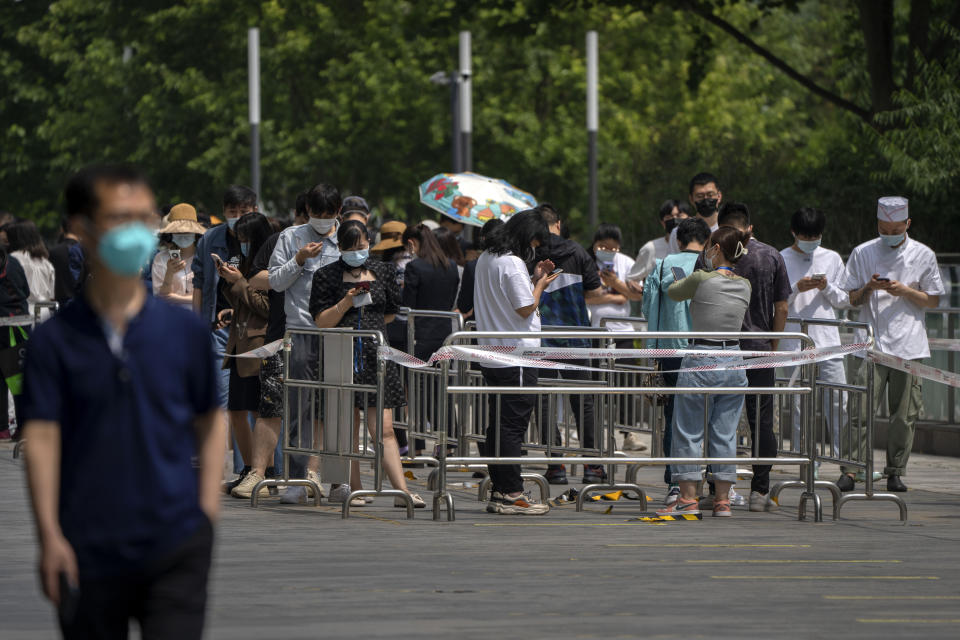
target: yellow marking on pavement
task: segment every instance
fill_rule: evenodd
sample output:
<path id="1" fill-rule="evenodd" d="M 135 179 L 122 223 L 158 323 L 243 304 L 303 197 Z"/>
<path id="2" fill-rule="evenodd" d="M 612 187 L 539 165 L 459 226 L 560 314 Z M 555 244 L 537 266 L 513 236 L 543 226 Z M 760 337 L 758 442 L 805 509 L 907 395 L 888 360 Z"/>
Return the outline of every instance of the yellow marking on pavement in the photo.
<path id="1" fill-rule="evenodd" d="M 848 563 L 867 564 L 897 564 L 903 562 L 899 560 L 832 560 L 828 559 L 824 560 L 811 559 L 807 560 L 803 559 L 796 560 L 790 559 L 748 559 L 744 560 L 730 559 L 708 559 L 706 560 L 686 560 L 687 563 L 696 564 L 844 564 Z"/>
<path id="2" fill-rule="evenodd" d="M 626 522 L 624 523 L 474 523 L 473 526 L 484 527 L 573 527 L 626 526 L 643 526 L 649 523 L 639 522 Z"/>
<path id="3" fill-rule="evenodd" d="M 909 624 L 951 624 L 960 623 L 960 618 L 946 619 L 895 618 L 879 618 L 875 619 L 861 618 L 855 620 L 860 623 L 873 623 L 890 624 L 894 623 Z"/>
<path id="4" fill-rule="evenodd" d="M 960 596 L 941 595 L 921 596 L 885 595 L 824 595 L 823 598 L 831 600 L 960 600 Z"/>
<path id="5" fill-rule="evenodd" d="M 727 576 L 709 576 L 713 579 L 726 580 L 939 580 L 939 576 L 848 576 L 804 575 L 770 576 L 748 575 L 731 575 Z"/>
<path id="6" fill-rule="evenodd" d="M 721 543 L 631 543 L 625 544 L 606 544 L 605 547 L 613 547 L 617 548 L 628 547 L 635 547 L 676 548 L 811 548 L 810 544 L 756 544 L 744 543 L 740 544 L 730 543 L 727 544 Z"/>

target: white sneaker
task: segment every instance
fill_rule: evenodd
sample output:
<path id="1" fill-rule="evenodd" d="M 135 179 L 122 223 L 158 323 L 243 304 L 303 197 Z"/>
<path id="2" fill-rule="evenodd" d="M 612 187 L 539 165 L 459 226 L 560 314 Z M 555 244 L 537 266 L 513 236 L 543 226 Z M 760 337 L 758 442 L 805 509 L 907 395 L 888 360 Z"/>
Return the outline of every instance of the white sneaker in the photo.
<path id="1" fill-rule="evenodd" d="M 639 434 L 631 432 L 627 432 L 624 438 L 622 447 L 624 451 L 645 451 L 648 449 L 647 445 L 643 442 Z"/>
<path id="2" fill-rule="evenodd" d="M 314 482 L 319 487 L 320 497 L 323 498 L 325 497 L 324 489 L 321 483 L 321 479 L 316 471 L 308 470 L 306 475 L 306 479 Z M 312 487 L 306 487 L 307 495 L 309 498 L 313 498 L 313 491 Z"/>
<path id="3" fill-rule="evenodd" d="M 740 507 L 747 506 L 747 498 L 742 495 L 737 493 L 732 486 L 729 490 L 729 495 L 730 505 Z"/>
<path id="4" fill-rule="evenodd" d="M 254 487 L 260 482 L 264 480 L 264 477 L 254 471 L 250 471 L 243 479 L 240 483 L 231 490 L 231 495 L 236 498 L 251 498 Z M 259 496 L 264 497 L 269 496 L 269 489 L 266 487 L 262 487 L 259 492 Z"/>
<path id="5" fill-rule="evenodd" d="M 281 498 L 280 502 L 283 504 L 306 504 L 307 498 L 306 488 L 302 486 L 291 486 L 286 488 Z"/>
<path id="6" fill-rule="evenodd" d="M 750 493 L 749 508 L 750 512 L 771 512 L 779 509 L 779 505 L 772 500 L 768 495 L 761 494 L 758 492 L 754 491 Z"/>
<path id="7" fill-rule="evenodd" d="M 411 492 L 410 496 L 413 502 L 414 508 L 418 509 L 427 507 L 425 501 L 417 494 Z M 406 501 L 400 497 L 395 497 L 394 507 L 406 507 Z"/>
<path id="8" fill-rule="evenodd" d="M 666 506 L 672 505 L 677 502 L 680 495 L 680 491 L 678 485 L 671 484 L 667 493 L 662 503 Z"/>

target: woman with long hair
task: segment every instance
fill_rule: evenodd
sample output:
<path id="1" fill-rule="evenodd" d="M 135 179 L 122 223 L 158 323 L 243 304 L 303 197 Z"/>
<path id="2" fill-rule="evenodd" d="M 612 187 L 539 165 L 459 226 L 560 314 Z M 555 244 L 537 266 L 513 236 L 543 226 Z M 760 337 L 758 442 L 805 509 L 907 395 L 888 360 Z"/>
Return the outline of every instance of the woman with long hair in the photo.
<path id="1" fill-rule="evenodd" d="M 28 300 L 30 314 L 34 315 L 36 302 L 53 302 L 55 293 L 55 270 L 49 259 L 49 253 L 35 224 L 31 221 L 19 221 L 7 225 L 3 228 L 8 238 L 10 255 L 18 261 L 22 267 L 28 283 L 30 292 Z M 49 317 L 50 313 L 47 309 L 43 314 L 43 318 Z"/>
<path id="2" fill-rule="evenodd" d="M 477 261 L 474 303 L 478 331 L 540 331 L 539 302 L 545 289 L 557 276 L 552 261 L 546 260 L 536 263 L 535 249 L 548 241 L 549 231 L 540 211 L 528 210 L 513 215 L 502 227 L 494 229 L 486 239 L 486 249 Z M 532 394 L 516 394 L 488 395 L 490 418 L 484 451 L 492 455 L 497 452 L 504 457 L 519 457 L 522 453 L 522 444 L 536 400 L 537 369 L 486 364 L 480 368 L 487 387 L 506 386 L 531 387 Z M 537 503 L 524 493 L 519 465 L 488 465 L 493 491 L 486 511 L 490 513 L 539 515 L 549 512 L 549 505 Z M 538 338 L 516 339 L 479 339 L 480 344 L 534 347 L 541 346 Z"/>
<path id="3" fill-rule="evenodd" d="M 392 322 L 400 306 L 400 292 L 393 265 L 369 259 L 370 238 L 367 226 L 357 221 L 347 221 L 336 232 L 341 255 L 339 260 L 316 271 L 313 279 L 310 302 L 310 312 L 319 328 L 338 327 L 379 331 L 386 335 L 386 325 Z M 392 422 L 393 409 L 404 406 L 405 402 L 399 369 L 395 363 L 387 362 L 383 392 L 383 415 L 376 415 L 377 398 L 375 393 L 356 393 L 353 427 L 354 444 L 359 446 L 360 410 L 364 410 L 369 434 L 375 438 L 377 421 L 382 420 L 383 467 L 393 488 L 408 493 Z M 354 359 L 354 382 L 358 384 L 377 385 L 377 345 L 371 339 L 361 339 L 359 350 Z M 358 462 L 352 461 L 350 487 L 354 490 L 362 489 Z M 426 504 L 418 494 L 410 494 L 416 508 L 423 508 Z M 395 506 L 406 506 L 402 498 L 397 498 Z M 327 428 L 336 428 L 328 423 Z"/>
<path id="4" fill-rule="evenodd" d="M 222 290 L 233 311 L 225 354 L 229 356 L 244 353 L 263 346 L 270 315 L 269 293 L 251 286 L 249 280 L 259 271 L 253 267 L 254 257 L 272 233 L 272 227 L 265 216 L 258 212 L 249 212 L 240 217 L 233 229 L 240 243 L 242 258 L 238 269 L 225 262 L 219 263 L 218 272 L 225 284 Z M 238 478 L 224 487 L 227 493 L 240 484 L 250 471 L 253 460 L 253 438 L 248 417 L 249 412 L 259 421 L 260 383 L 261 359 L 224 357 L 223 368 L 230 371 L 227 408 L 232 431 L 244 464 L 243 470 Z"/>

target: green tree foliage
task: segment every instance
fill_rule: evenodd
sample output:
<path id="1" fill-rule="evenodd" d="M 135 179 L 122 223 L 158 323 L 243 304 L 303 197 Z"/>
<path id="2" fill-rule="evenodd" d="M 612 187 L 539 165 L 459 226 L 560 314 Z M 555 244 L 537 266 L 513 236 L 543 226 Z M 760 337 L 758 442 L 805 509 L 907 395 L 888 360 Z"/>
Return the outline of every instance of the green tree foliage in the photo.
<path id="1" fill-rule="evenodd" d="M 947 205 L 956 200 L 957 63 L 943 62 L 941 28 L 923 40 L 921 27 L 953 21 L 952 4 L 939 0 L 892 4 L 868 30 L 864 3 L 787 0 L 716 0 L 712 2 L 549 2 L 545 0 L 335 0 L 202 0 L 160 1 L 59 0 L 48 2 L 0 1 L 0 207 L 53 227 L 64 177 L 81 164 L 106 159 L 135 161 L 149 170 L 162 202 L 190 201 L 215 214 L 225 184 L 249 181 L 246 64 L 246 28 L 257 25 L 261 32 L 263 201 L 273 213 L 289 212 L 296 193 L 321 179 L 367 197 L 385 218 L 416 220 L 433 214 L 417 202 L 417 184 L 449 166 L 449 96 L 446 88 L 429 83 L 431 74 L 454 66 L 458 30 L 473 32 L 474 169 L 507 180 L 558 206 L 580 240 L 592 235 L 587 223 L 584 34 L 590 28 L 600 33 L 601 106 L 600 119 L 601 220 L 621 224 L 632 250 L 658 231 L 655 212 L 665 198 L 684 198 L 690 176 L 703 169 L 719 174 L 726 198 L 747 202 L 755 213 L 757 236 L 780 246 L 789 242 L 785 219 L 799 206 L 821 206 L 833 215 L 826 243 L 843 251 L 874 234 L 875 197 L 897 193 L 910 197 L 917 236 L 941 250 L 952 250 L 958 237 Z M 885 24 L 893 25 L 890 58 L 870 54 Z M 890 84 L 895 111 L 875 117 L 878 88 Z M 866 118 L 843 106 L 844 100 L 870 115 Z"/>

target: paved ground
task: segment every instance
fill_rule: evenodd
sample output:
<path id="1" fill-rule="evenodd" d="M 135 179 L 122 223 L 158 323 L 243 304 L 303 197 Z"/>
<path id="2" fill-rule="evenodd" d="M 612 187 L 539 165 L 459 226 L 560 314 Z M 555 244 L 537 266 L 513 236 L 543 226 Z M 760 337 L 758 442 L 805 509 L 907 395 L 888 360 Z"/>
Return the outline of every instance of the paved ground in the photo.
<path id="1" fill-rule="evenodd" d="M 242 501 L 225 498 L 212 583 L 207 637 L 228 639 L 337 638 L 741 638 L 745 637 L 956 638 L 960 615 L 960 460 L 917 455 L 911 462 L 908 525 L 900 525 L 892 503 L 859 503 L 844 508 L 842 521 L 829 521 L 829 496 L 824 495 L 828 520 L 821 524 L 796 521 L 797 491 L 785 492 L 781 512 L 757 515 L 737 508 L 732 519 L 650 524 L 636 521 L 637 503 L 621 501 L 607 514 L 608 503 L 579 514 L 570 505 L 539 518 L 499 517 L 484 514 L 473 489 L 457 488 L 458 521 L 433 523 L 428 512 L 419 511 L 411 523 L 385 499 L 344 522 L 334 507 L 285 507 L 270 499 L 257 511 Z M 19 461 L 11 460 L 9 448 L 0 446 L 0 639 L 56 638 L 50 608 L 42 601 L 34 574 L 35 551 Z M 640 481 L 658 501 L 663 494 L 654 469 L 641 472 Z M 427 475 L 418 469 L 418 484 Z"/>

